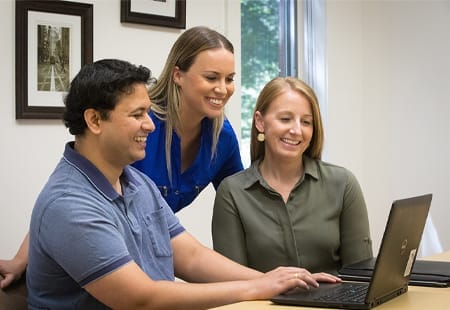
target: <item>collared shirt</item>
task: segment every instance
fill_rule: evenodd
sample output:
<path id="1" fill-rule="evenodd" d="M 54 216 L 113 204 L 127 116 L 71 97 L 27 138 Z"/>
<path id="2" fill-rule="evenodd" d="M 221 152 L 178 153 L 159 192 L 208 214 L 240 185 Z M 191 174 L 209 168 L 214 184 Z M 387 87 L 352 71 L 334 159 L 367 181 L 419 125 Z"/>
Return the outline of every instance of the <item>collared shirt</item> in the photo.
<path id="1" fill-rule="evenodd" d="M 354 175 L 346 169 L 338 166 L 304 157 L 304 177 L 293 187 L 286 204 L 281 195 L 269 186 L 262 177 L 258 169 L 259 161 L 254 162 L 248 169 L 223 180 L 217 191 L 213 213 L 212 228 L 214 249 L 235 261 L 264 272 L 279 266 L 297 266 L 305 268 L 312 272 L 322 271 L 336 274 L 342 265 L 372 257 L 372 251 L 367 210 L 361 189 Z"/>
<path id="2" fill-rule="evenodd" d="M 170 240 L 185 230 L 161 196 L 159 191 L 150 179 L 131 166 L 125 167 L 120 179 L 122 186 L 123 195 L 119 195 L 101 172 L 90 162 L 73 149 L 73 143 L 68 143 L 62 158 L 40 194 L 33 209 L 30 227 L 30 243 L 29 264 L 27 268 L 27 280 L 29 309 L 101 309 L 106 308 L 82 288 L 86 285 L 132 261 L 136 262 L 148 276 L 154 280 L 174 280 L 174 271 L 172 250 Z"/>
<path id="3" fill-rule="evenodd" d="M 191 203 L 198 195 L 211 181 L 216 189 L 220 182 L 226 177 L 243 169 L 239 149 L 239 145 L 235 133 L 229 121 L 225 119 L 219 138 L 217 145 L 216 154 L 212 155 L 212 121 L 206 118 L 201 122 L 201 134 L 199 150 L 194 161 L 188 169 L 181 173 L 181 146 L 179 137 L 174 131 L 172 135 L 171 156 L 172 182 L 170 181 L 166 164 L 166 159 L 165 140 L 166 134 L 165 122 L 157 118 L 152 111 L 150 115 L 155 125 L 155 131 L 148 135 L 146 149 L 146 155 L 144 159 L 134 163 L 133 166 L 148 175 L 156 184 L 169 205 L 175 213 Z"/>

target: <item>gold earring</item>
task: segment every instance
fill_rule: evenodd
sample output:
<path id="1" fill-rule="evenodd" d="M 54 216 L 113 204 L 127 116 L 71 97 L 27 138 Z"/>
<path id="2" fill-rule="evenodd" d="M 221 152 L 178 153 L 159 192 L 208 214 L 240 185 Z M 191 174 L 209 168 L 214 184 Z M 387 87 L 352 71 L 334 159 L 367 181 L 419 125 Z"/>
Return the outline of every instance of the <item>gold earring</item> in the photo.
<path id="1" fill-rule="evenodd" d="M 265 134 L 263 133 L 258 133 L 257 137 L 257 141 L 262 142 L 266 141 L 265 140 Z"/>

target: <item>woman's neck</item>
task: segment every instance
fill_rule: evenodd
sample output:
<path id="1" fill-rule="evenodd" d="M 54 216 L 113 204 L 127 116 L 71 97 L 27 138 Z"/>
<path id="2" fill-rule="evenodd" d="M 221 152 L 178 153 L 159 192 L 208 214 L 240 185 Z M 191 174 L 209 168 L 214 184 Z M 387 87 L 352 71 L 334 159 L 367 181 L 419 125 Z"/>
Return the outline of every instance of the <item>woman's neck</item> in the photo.
<path id="1" fill-rule="evenodd" d="M 304 171 L 302 159 L 294 160 L 289 161 L 272 158 L 270 156 L 266 156 L 259 164 L 259 170 L 262 176 L 269 186 L 270 186 L 280 194 L 283 198 L 285 202 L 287 202 L 289 195 L 293 188 L 297 183 L 303 175 Z"/>

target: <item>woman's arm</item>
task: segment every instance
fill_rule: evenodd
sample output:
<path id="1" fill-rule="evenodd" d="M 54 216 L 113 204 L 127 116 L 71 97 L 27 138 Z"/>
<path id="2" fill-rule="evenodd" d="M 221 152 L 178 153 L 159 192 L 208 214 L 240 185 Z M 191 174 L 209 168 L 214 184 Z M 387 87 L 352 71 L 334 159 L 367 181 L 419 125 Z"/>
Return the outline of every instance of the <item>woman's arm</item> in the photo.
<path id="1" fill-rule="evenodd" d="M 245 240 L 245 236 L 236 206 L 235 201 L 232 196 L 231 191 L 232 182 L 224 180 L 217 190 L 215 198 L 212 220 L 212 237 L 214 250 L 229 258 L 234 261 L 246 266 L 248 265 L 248 260 L 246 255 L 247 251 Z"/>
<path id="2" fill-rule="evenodd" d="M 341 248 L 341 256 L 342 264 L 345 265 L 369 258 L 373 257 L 372 247 L 372 243 L 369 226 L 368 213 L 361 188 L 357 180 L 353 174 L 349 172 L 345 193 L 344 192 L 343 207 L 340 222 Z"/>
<path id="3" fill-rule="evenodd" d="M 25 270 L 28 263 L 29 238 L 29 234 L 27 233 L 18 251 L 12 260 L 0 260 L 0 274 L 5 278 L 0 281 L 0 288 L 5 288 L 11 284 L 15 280 L 19 279 Z"/>

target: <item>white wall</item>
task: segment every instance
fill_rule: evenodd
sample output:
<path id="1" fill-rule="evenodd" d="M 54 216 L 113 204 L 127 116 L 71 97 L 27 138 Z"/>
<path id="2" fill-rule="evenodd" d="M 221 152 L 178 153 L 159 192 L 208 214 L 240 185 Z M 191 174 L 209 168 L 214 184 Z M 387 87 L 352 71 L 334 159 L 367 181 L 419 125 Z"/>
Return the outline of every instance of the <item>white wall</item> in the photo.
<path id="1" fill-rule="evenodd" d="M 374 249 L 378 247 L 392 199 L 431 192 L 434 194 L 431 210 L 433 220 L 442 242 L 444 250 L 450 250 L 450 230 L 448 226 L 450 194 L 448 187 L 450 179 L 450 125 L 447 119 L 450 114 L 449 84 L 450 78 L 450 18 L 450 1 L 329 1 L 327 9 L 328 35 L 328 65 L 329 99 L 327 143 L 330 160 L 351 168 L 357 175 L 362 185 L 368 206 L 372 233 L 375 240 Z"/>
<path id="2" fill-rule="evenodd" d="M 446 202 L 450 200 L 450 191 L 446 190 L 450 178 L 449 145 L 450 125 L 444 121 L 450 113 L 447 85 L 450 80 L 450 43 L 448 39 L 450 8 L 450 1 L 391 1 L 329 0 L 327 5 L 328 105 L 328 120 L 326 138 L 327 160 L 346 166 L 356 174 L 362 185 L 368 205 L 372 232 L 377 249 L 390 203 L 393 199 L 433 191 L 432 215 L 445 249 L 450 251 L 450 230 L 446 224 L 450 212 Z M 7 258 L 14 254 L 28 228 L 30 214 L 35 198 L 61 155 L 64 143 L 71 138 L 60 121 L 30 120 L 15 121 L 14 81 L 15 77 L 14 22 L 14 0 L 0 0 L 0 78 L 0 141 L 2 151 L 0 155 L 0 192 L 2 199 L 0 206 L 0 258 Z M 181 32 L 175 29 L 138 25 L 120 25 L 119 0 L 85 1 L 94 3 L 94 60 L 109 57 L 121 58 L 150 67 L 158 75 L 171 45 Z M 203 24 L 211 27 L 227 35 L 235 45 L 239 86 L 240 42 L 239 0 L 187 0 L 187 27 Z M 210 222 L 214 191 L 209 187 L 191 206 L 179 213 L 181 220 L 190 231 L 203 242 L 210 246 Z M 237 132 L 240 126 L 239 87 L 229 104 L 228 114 Z"/>
<path id="3" fill-rule="evenodd" d="M 1 145 L 0 162 L 0 192 L 2 199 L 0 206 L 0 259 L 11 257 L 16 251 L 27 231 L 32 208 L 37 195 L 61 156 L 65 142 L 73 139 L 59 120 L 15 120 L 15 8 L 13 0 L 0 0 L 0 68 L 0 141 Z M 120 0 L 77 1 L 94 4 L 94 60 L 105 58 L 120 58 L 149 67 L 157 77 L 160 73 L 170 48 L 181 32 L 177 29 L 152 26 L 120 23 Z M 240 68 L 240 35 L 239 2 L 220 0 L 187 0 L 186 28 L 198 25 L 206 25 L 224 34 L 234 43 L 236 50 L 236 70 Z M 203 242 L 210 245 L 210 220 L 214 190 L 208 189 L 202 196 L 192 207 L 180 214 L 180 218 L 188 229 Z M 228 104 L 235 111 L 230 117 L 238 132 L 240 112 L 239 104 L 240 90 L 238 86 L 235 95 Z"/>

